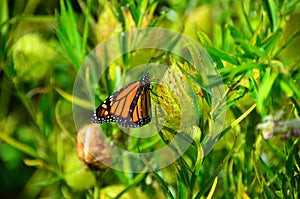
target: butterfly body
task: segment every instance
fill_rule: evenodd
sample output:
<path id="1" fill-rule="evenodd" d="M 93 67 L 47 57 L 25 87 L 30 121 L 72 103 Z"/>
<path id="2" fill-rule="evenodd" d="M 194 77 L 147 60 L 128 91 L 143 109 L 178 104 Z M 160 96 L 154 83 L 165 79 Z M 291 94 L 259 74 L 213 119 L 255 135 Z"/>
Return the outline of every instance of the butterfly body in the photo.
<path id="1" fill-rule="evenodd" d="M 151 112 L 150 89 L 150 76 L 147 72 L 141 79 L 130 84 L 114 93 L 105 100 L 103 102 L 95 111 L 92 120 L 95 123 L 111 122 L 115 122 L 122 126 L 127 127 L 134 128 L 143 126 L 151 121 Z"/>

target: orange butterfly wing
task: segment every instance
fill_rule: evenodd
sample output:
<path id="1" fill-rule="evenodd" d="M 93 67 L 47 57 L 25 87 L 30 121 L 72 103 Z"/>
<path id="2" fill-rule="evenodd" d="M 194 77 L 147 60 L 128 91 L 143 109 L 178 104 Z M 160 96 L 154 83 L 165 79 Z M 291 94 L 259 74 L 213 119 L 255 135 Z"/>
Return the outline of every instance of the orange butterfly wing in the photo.
<path id="1" fill-rule="evenodd" d="M 150 76 L 147 72 L 141 79 L 128 85 L 125 87 L 114 93 L 103 102 L 95 111 L 92 120 L 95 123 L 111 122 L 115 122 L 125 127 L 132 127 L 130 128 L 140 127 L 150 122 L 151 120 L 151 112 L 150 89 Z"/>

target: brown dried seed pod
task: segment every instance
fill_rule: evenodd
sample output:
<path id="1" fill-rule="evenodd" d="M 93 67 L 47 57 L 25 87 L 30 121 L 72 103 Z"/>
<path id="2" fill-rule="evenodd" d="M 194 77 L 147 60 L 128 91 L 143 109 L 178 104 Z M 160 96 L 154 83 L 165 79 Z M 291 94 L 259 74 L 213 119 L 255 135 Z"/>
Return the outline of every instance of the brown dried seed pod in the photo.
<path id="1" fill-rule="evenodd" d="M 112 159 L 110 153 L 110 148 L 106 142 L 105 141 L 105 137 L 101 134 L 99 125 L 95 124 L 89 124 L 91 125 L 87 125 L 80 129 L 77 135 L 77 153 L 79 158 L 92 170 L 103 169 L 107 168 L 111 165 Z"/>

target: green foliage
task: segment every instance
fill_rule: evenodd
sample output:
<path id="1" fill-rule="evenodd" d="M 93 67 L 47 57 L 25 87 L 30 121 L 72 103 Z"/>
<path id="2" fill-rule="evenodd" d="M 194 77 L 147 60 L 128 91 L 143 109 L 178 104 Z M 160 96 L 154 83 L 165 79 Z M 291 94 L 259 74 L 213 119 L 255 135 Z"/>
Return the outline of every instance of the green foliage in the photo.
<path id="1" fill-rule="evenodd" d="M 0 178 L 5 179 L 0 189 L 0 194 L 7 198 L 17 197 L 24 198 L 48 197 L 53 198 L 225 198 L 300 198 L 299 114 L 300 110 L 300 56 L 298 52 L 300 41 L 300 3 L 296 0 L 284 1 L 280 0 L 244 1 L 166 1 L 149 0 L 77 1 L 66 0 L 45 2 L 30 0 L 24 2 L 3 0 L 0 4 L 0 165 L 1 172 Z M 225 126 L 211 153 L 205 154 L 203 146 L 213 140 L 205 138 L 211 120 L 222 114 L 212 107 L 212 99 L 202 80 L 202 75 L 197 73 L 191 64 L 174 55 L 151 51 L 127 53 L 113 63 L 99 83 L 104 86 L 96 89 L 97 101 L 101 101 L 111 94 L 121 75 L 140 63 L 152 59 L 160 63 L 168 63 L 193 85 L 182 94 L 190 96 L 200 106 L 195 109 L 199 116 L 199 126 L 192 130 L 198 135 L 184 154 L 176 162 L 158 171 L 151 167 L 149 160 L 141 155 L 141 159 L 151 172 L 147 173 L 134 174 L 108 169 L 97 171 L 91 171 L 77 158 L 75 140 L 77 131 L 72 118 L 72 102 L 89 110 L 94 106 L 71 94 L 76 74 L 89 51 L 98 43 L 107 39 L 116 33 L 144 27 L 162 27 L 175 29 L 193 37 L 209 53 L 222 77 L 226 90 L 225 94 L 226 104 L 218 104 L 218 107 L 225 107 L 227 113 Z M 191 139 L 190 132 L 177 132 L 169 127 L 180 122 L 176 115 L 179 111 L 178 101 L 169 88 L 154 86 L 153 91 L 158 93 L 158 97 L 152 97 L 153 102 L 158 102 L 166 109 L 175 109 L 157 136 L 152 137 L 143 142 L 134 137 L 130 138 L 113 124 L 104 124 L 102 128 L 110 130 L 108 136 L 122 148 L 134 151 L 153 151 L 167 143 L 176 135 L 187 140 Z M 176 153 L 181 150 L 178 145 L 172 145 L 172 150 Z M 195 94 L 200 90 L 203 97 Z M 124 167 L 132 165 L 125 161 Z"/>

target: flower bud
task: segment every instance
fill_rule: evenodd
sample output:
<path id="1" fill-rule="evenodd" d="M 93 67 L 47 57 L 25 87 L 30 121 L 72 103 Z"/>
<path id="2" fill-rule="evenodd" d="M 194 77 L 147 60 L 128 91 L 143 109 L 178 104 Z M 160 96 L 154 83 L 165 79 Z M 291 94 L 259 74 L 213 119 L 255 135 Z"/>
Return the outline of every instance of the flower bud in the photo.
<path id="1" fill-rule="evenodd" d="M 48 72 L 51 66 L 51 61 L 53 61 L 56 55 L 53 49 L 49 46 L 49 42 L 44 41 L 40 36 L 36 34 L 31 33 L 23 36 L 18 39 L 13 46 L 13 54 L 14 70 L 16 71 L 16 75 L 21 79 L 28 82 L 31 81 L 37 81 L 43 79 Z"/>

